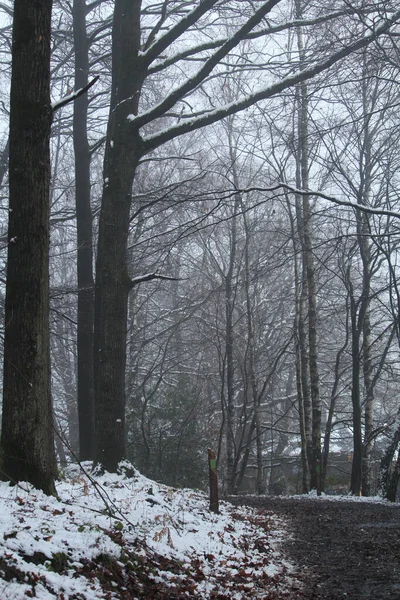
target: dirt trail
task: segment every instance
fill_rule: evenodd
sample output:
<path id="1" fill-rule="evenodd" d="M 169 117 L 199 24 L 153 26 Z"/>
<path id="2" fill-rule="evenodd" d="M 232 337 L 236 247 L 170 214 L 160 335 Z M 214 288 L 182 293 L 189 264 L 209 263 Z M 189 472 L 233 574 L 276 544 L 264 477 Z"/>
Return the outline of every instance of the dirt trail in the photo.
<path id="1" fill-rule="evenodd" d="M 298 499 L 275 497 L 248 497 L 237 499 L 228 499 L 236 504 L 248 504 L 268 513 L 272 512 L 284 518 L 288 524 L 292 537 L 284 542 L 282 549 L 290 562 L 296 565 L 298 570 L 296 576 L 302 584 L 301 591 L 293 591 L 290 596 L 291 600 L 388 600 L 400 600 L 400 505 L 377 504 L 358 501 L 343 501 L 333 502 L 319 498 L 302 498 Z"/>

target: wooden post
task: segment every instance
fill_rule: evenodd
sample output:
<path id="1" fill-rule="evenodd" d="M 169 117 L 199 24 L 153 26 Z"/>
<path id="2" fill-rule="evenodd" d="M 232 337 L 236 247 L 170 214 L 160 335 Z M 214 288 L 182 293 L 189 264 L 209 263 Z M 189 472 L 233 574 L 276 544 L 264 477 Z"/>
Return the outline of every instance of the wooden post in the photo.
<path id="1" fill-rule="evenodd" d="M 216 463 L 216 455 L 214 451 L 208 448 L 209 473 L 210 489 L 210 511 L 211 511 L 217 514 L 219 513 L 218 486 L 217 472 Z"/>

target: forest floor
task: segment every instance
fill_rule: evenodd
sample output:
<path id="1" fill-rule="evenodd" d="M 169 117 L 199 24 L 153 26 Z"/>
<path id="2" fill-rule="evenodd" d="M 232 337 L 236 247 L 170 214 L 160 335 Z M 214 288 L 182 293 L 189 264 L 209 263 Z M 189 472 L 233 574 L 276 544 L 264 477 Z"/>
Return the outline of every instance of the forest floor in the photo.
<path id="1" fill-rule="evenodd" d="M 290 600 L 375 600 L 400 600 L 400 505 L 370 502 L 361 499 L 335 501 L 334 497 L 248 497 L 228 499 L 235 504 L 256 507 L 267 516 L 273 514 L 284 519 L 289 534 L 280 547 L 280 551 L 295 568 L 293 574 L 294 585 L 289 595 Z M 281 598 L 288 598 L 286 589 Z"/>
<path id="2" fill-rule="evenodd" d="M 220 502 L 220 514 L 210 513 L 208 495 L 191 489 L 175 489 L 146 478 L 127 463 L 121 463 L 120 474 L 93 475 L 90 464 L 70 465 L 56 485 L 58 497 L 48 497 L 24 481 L 14 486 L 0 481 L 0 600 L 25 600 L 33 597 L 43 600 L 183 600 L 189 598 L 205 600 L 400 600 L 400 504 L 392 505 L 373 499 L 323 496 L 271 497 L 250 496 L 230 498 L 232 503 Z"/>

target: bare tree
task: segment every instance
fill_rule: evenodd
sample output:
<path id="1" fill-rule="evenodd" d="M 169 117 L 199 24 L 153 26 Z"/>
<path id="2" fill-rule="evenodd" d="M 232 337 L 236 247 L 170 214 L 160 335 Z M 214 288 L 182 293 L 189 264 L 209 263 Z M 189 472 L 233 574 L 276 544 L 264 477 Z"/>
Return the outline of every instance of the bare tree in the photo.
<path id="1" fill-rule="evenodd" d="M 77 236 L 77 272 L 78 294 L 77 321 L 77 358 L 78 362 L 77 395 L 79 422 L 79 455 L 81 460 L 94 459 L 94 394 L 93 371 L 93 341 L 94 307 L 93 250 L 92 216 L 91 209 L 90 160 L 91 156 L 87 133 L 88 111 L 88 96 L 84 94 L 74 102 L 73 131 L 75 162 L 75 189 Z M 73 6 L 73 23 L 75 66 L 75 91 L 84 88 L 89 84 L 89 42 L 86 29 L 86 17 L 88 10 L 85 0 L 75 0 Z"/>
<path id="2" fill-rule="evenodd" d="M 9 244 L 7 272 L 3 418 L 2 423 L 2 476 L 13 481 L 27 480 L 48 494 L 55 493 L 54 479 L 56 475 L 50 383 L 49 304 L 49 205 L 50 159 L 49 144 L 52 115 L 50 99 L 50 64 L 51 0 L 41 1 L 16 0 L 14 7 L 10 131 L 10 189 Z"/>
<path id="3" fill-rule="evenodd" d="M 385 33 L 400 15 L 395 13 L 371 34 L 347 42 L 344 48 L 308 68 L 286 77 L 262 90 L 220 109 L 205 111 L 183 119 L 174 111 L 183 109 L 181 102 L 187 102 L 191 94 L 203 84 L 225 57 L 251 34 L 264 35 L 269 31 L 255 30 L 280 2 L 272 0 L 263 3 L 243 21 L 232 36 L 210 46 L 216 50 L 209 54 L 198 70 L 150 109 L 140 111 L 140 103 L 146 79 L 152 74 L 191 55 L 198 58 L 208 45 L 177 53 L 171 60 L 162 58 L 168 50 L 206 15 L 217 9 L 217 0 L 206 0 L 177 18 L 164 7 L 142 46 L 142 25 L 139 1 L 116 0 L 113 21 L 113 78 L 104 167 L 104 181 L 96 269 L 95 300 L 95 343 L 96 460 L 109 470 L 115 470 L 119 461 L 124 455 L 126 328 L 128 294 L 133 284 L 127 269 L 126 255 L 132 187 L 139 162 L 143 156 L 176 137 L 218 121 L 227 116 L 249 107 L 259 101 L 277 95 L 284 90 L 325 70 L 354 51 L 367 45 L 380 34 Z M 174 125 L 154 131 L 153 124 L 163 123 L 170 117 L 177 118 Z"/>

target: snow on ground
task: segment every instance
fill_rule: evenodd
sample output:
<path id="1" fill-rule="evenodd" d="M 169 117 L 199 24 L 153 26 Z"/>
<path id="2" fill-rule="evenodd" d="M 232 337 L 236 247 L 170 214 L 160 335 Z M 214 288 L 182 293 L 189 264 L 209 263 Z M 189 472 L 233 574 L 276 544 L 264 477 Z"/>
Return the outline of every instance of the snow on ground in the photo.
<path id="1" fill-rule="evenodd" d="M 271 515 L 261 515 L 249 508 L 238 508 L 222 502 L 219 515 L 210 513 L 206 494 L 187 489 L 175 489 L 150 481 L 128 465 L 120 474 L 106 474 L 92 477 L 88 464 L 83 471 L 77 465 L 68 469 L 63 480 L 57 483 L 58 499 L 46 496 L 25 482 L 14 487 L 0 482 L 0 599 L 17 600 L 35 597 L 40 599 L 83 600 L 122 598 L 181 598 L 185 596 L 204 599 L 225 598 L 241 600 L 245 598 L 265 598 L 268 591 L 285 587 L 286 575 L 290 569 L 279 553 L 279 540 L 286 535 L 284 524 Z"/>
<path id="2" fill-rule="evenodd" d="M 304 499 L 314 499 L 321 502 L 323 501 L 338 502 L 357 502 L 366 503 L 383 504 L 391 506 L 395 506 L 397 504 L 384 499 L 380 495 L 372 496 L 355 496 L 350 493 L 341 495 L 331 495 L 323 493 L 322 492 L 319 496 L 316 491 L 317 490 L 313 490 L 307 494 L 303 495 L 296 495 L 284 497 L 281 498 Z"/>

